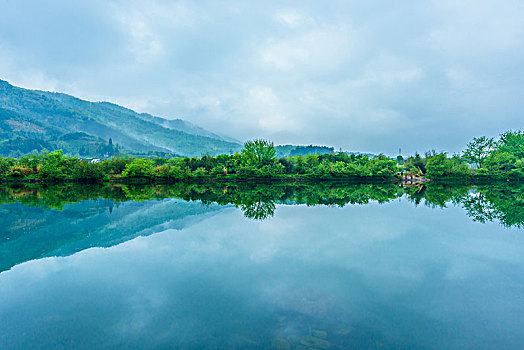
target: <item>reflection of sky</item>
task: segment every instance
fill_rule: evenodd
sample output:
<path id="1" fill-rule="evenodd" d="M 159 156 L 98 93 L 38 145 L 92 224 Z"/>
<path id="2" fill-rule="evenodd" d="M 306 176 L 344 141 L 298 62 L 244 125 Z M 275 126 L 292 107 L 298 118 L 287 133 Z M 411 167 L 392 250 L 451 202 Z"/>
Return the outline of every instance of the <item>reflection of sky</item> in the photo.
<path id="1" fill-rule="evenodd" d="M 190 347 L 198 344 L 240 346 L 269 345 L 274 338 L 305 337 L 316 330 L 327 332 L 327 340 L 333 344 L 372 347 L 377 344 L 394 347 L 477 348 L 518 348 L 523 346 L 522 325 L 524 281 L 522 274 L 524 268 L 522 231 L 503 228 L 499 225 L 473 223 L 460 208 L 433 209 L 394 202 L 384 205 L 332 207 L 279 206 L 273 219 L 260 222 L 245 219 L 239 210 L 228 209 L 181 231 L 169 230 L 147 237 L 141 237 L 109 249 L 91 249 L 66 258 L 49 258 L 20 265 L 0 275 L 0 344 L 25 346 L 37 343 L 45 346 L 70 345 L 90 347 L 140 344 L 146 347 L 174 344 Z"/>

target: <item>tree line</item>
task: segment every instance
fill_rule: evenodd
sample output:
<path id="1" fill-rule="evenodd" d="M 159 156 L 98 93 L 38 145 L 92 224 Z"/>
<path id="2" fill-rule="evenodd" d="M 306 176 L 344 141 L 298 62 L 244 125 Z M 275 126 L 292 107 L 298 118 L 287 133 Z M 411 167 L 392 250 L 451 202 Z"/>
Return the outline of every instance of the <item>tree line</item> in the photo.
<path id="1" fill-rule="evenodd" d="M 461 154 L 449 155 L 444 152 L 431 151 L 422 156 L 418 153 L 405 159 L 401 155 L 394 159 L 381 154 L 371 157 L 367 155 L 339 153 L 297 155 L 278 158 L 272 142 L 260 139 L 246 142 L 240 152 L 215 156 L 205 155 L 200 157 L 152 158 L 115 157 L 97 162 L 68 156 L 61 151 L 48 152 L 15 158 L 0 158 L 0 180 L 10 181 L 65 182 L 69 181 L 90 183 L 114 180 L 142 182 L 170 182 L 194 180 L 276 179 L 307 180 L 334 180 L 381 181 L 401 178 L 407 174 L 438 180 L 478 180 L 501 179 L 524 179 L 524 134 L 521 130 L 502 133 L 499 139 L 484 137 L 474 138 Z"/>
<path id="2" fill-rule="evenodd" d="M 403 163 L 403 169 L 433 179 L 471 179 L 478 180 L 501 179 L 524 179 L 524 131 L 509 131 L 501 134 L 497 140 L 484 136 L 476 138 L 469 142 L 462 153 L 449 156 L 444 152 L 438 153 L 434 151 L 426 153 L 424 157 L 417 154 L 406 159 L 399 159 L 399 163 Z"/>

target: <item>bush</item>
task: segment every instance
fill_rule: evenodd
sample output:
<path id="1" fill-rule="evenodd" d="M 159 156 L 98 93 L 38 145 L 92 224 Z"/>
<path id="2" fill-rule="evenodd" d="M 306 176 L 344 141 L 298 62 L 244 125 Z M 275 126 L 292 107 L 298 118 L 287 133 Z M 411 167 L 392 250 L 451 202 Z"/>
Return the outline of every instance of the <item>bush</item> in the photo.
<path id="1" fill-rule="evenodd" d="M 426 175 L 430 178 L 441 178 L 445 177 L 460 178 L 466 178 L 472 175 L 472 170 L 465 164 L 463 160 L 456 156 L 449 158 L 446 155 L 446 153 L 440 153 L 427 157 L 427 162 L 426 167 L 427 171 Z"/>
<path id="2" fill-rule="evenodd" d="M 39 173 L 41 179 L 48 181 L 57 181 L 61 180 L 72 179 L 71 174 L 75 164 L 79 162 L 79 159 L 71 158 L 64 156 L 62 150 L 58 150 L 50 153 L 44 153 L 42 156 L 42 162 Z"/>
<path id="3" fill-rule="evenodd" d="M 14 159 L 12 158 L 6 158 L 0 157 L 0 174 L 5 174 L 9 172 L 11 167 L 14 163 Z"/>
<path id="4" fill-rule="evenodd" d="M 106 176 L 100 164 L 92 163 L 85 160 L 81 160 L 81 161 L 77 163 L 73 169 L 72 176 L 73 180 L 83 183 L 93 183 L 102 182 Z"/>
<path id="5" fill-rule="evenodd" d="M 122 176 L 128 178 L 132 178 L 151 179 L 154 174 L 153 167 L 153 163 L 151 160 L 143 158 L 136 158 L 126 165 L 124 171 L 122 172 Z"/>
<path id="6" fill-rule="evenodd" d="M 131 162 L 131 159 L 118 157 L 119 158 L 113 158 L 106 160 L 101 163 L 101 166 L 105 173 L 112 174 L 121 174 L 125 169 L 127 164 Z"/>

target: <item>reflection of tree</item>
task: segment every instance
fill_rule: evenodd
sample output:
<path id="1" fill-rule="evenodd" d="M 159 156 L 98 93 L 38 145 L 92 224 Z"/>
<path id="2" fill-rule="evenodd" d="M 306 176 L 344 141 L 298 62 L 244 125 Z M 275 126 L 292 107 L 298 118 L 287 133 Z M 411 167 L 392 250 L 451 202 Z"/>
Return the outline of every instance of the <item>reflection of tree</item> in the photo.
<path id="1" fill-rule="evenodd" d="M 477 187 L 477 193 L 471 194 L 463 197 L 462 204 L 468 215 L 475 221 L 481 222 L 498 221 L 506 227 L 524 227 L 524 184 L 516 184 L 498 183 L 491 185 L 483 185 Z"/>
<path id="2" fill-rule="evenodd" d="M 467 213 L 474 221 L 484 223 L 491 221 L 497 220 L 497 212 L 493 205 L 483 194 L 479 193 L 473 193 L 473 194 L 465 196 L 462 201 L 462 204 Z"/>
<path id="3" fill-rule="evenodd" d="M 423 203 L 433 207 L 445 207 L 450 203 L 461 204 L 472 219 L 479 222 L 499 221 L 506 226 L 524 227 L 524 184 L 512 183 L 499 183 L 475 186 L 454 184 L 450 185 L 433 183 L 425 185 L 401 188 L 392 183 L 375 183 L 355 184 L 331 182 L 311 183 L 251 183 L 247 182 L 223 183 L 180 183 L 166 185 L 136 185 L 112 184 L 90 185 L 69 184 L 41 185 L 36 184 L 12 185 L 6 184 L 0 187 L 0 204 L 9 203 L 20 203 L 25 205 L 53 209 L 62 209 L 65 204 L 98 198 L 109 199 L 117 203 L 131 200 L 140 201 L 174 197 L 190 201 L 197 200 L 203 203 L 233 204 L 243 210 L 246 217 L 258 220 L 273 217 L 277 203 L 316 205 L 333 205 L 344 206 L 350 204 L 364 204 L 374 201 L 384 203 L 405 195 L 415 204 Z"/>
<path id="4" fill-rule="evenodd" d="M 86 184 L 84 185 L 69 183 L 63 184 L 46 185 L 32 184 L 21 185 L 19 184 L 11 185 L 5 185 L 0 188 L 0 204 L 15 203 L 20 203 L 32 207 L 39 207 L 49 209 L 56 209 L 61 210 L 66 204 L 73 203 L 96 198 L 113 199 L 117 201 L 122 201 L 126 199 L 121 187 L 113 186 L 96 185 Z"/>
<path id="5" fill-rule="evenodd" d="M 271 201 L 255 201 L 257 202 L 241 204 L 241 208 L 246 218 L 257 220 L 263 220 L 269 218 L 273 216 L 276 208 L 275 202 Z"/>
<path id="6" fill-rule="evenodd" d="M 455 184 L 451 185 L 431 183 L 433 184 L 408 187 L 403 187 L 403 190 L 411 201 L 417 205 L 423 202 L 426 206 L 445 208 L 450 202 L 459 203 L 472 187 L 469 185 Z"/>
<path id="7" fill-rule="evenodd" d="M 236 201 L 234 204 L 239 205 L 244 214 L 245 217 L 256 220 L 263 220 L 273 216 L 276 208 L 276 201 L 286 197 L 290 193 L 286 193 L 285 186 L 272 186 L 268 184 L 256 184 L 249 186 L 242 186 L 239 192 L 237 192 L 232 188 L 232 193 L 236 192 L 235 197 Z"/>

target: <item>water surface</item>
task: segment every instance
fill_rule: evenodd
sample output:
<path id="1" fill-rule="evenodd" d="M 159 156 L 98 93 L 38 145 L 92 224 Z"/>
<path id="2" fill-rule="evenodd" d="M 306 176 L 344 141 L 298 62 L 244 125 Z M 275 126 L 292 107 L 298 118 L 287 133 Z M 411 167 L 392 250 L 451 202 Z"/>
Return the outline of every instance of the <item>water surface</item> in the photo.
<path id="1" fill-rule="evenodd" d="M 0 348 L 237 348 L 398 349 L 413 348 L 524 349 L 524 240 L 521 187 L 412 188 L 400 189 L 392 185 L 366 185 L 328 185 L 299 188 L 286 186 L 252 185 L 248 189 L 235 185 L 158 188 L 82 188 L 81 196 L 72 188 L 4 189 L 1 217 L 0 330 Z"/>

